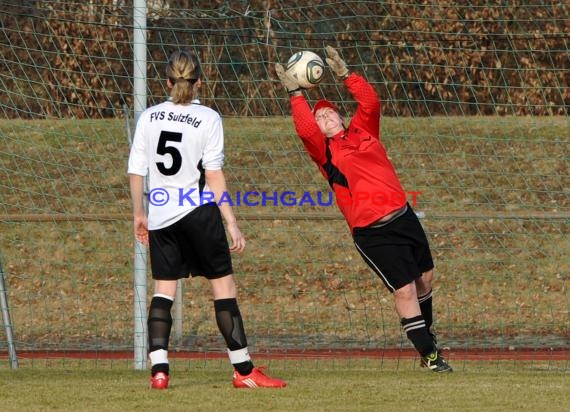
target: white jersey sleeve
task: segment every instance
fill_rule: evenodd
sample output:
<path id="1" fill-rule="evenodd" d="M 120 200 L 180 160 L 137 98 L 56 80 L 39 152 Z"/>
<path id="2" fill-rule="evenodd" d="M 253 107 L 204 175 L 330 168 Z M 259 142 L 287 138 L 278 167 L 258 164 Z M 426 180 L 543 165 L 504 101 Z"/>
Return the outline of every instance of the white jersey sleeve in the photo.
<path id="1" fill-rule="evenodd" d="M 207 107 L 198 104 L 180 105 L 168 101 L 146 109 L 140 116 L 137 124 L 129 158 L 128 174 L 148 175 L 148 192 L 149 210 L 148 223 L 149 231 L 169 226 L 183 217 L 197 207 L 213 199 L 205 182 L 205 170 L 221 170 L 224 162 L 224 140 L 222 120 L 218 113 Z"/>
<path id="2" fill-rule="evenodd" d="M 206 170 L 218 170 L 222 169 L 224 161 L 224 138 L 222 121 L 221 118 L 213 124 L 210 133 L 210 138 L 208 139 L 208 143 L 204 150 L 203 165 Z"/>
<path id="3" fill-rule="evenodd" d="M 144 122 L 139 121 L 137 124 L 129 158 L 128 173 L 142 176 L 146 176 L 148 173 L 148 157 L 146 154 L 146 145 L 147 141 L 144 137 Z"/>

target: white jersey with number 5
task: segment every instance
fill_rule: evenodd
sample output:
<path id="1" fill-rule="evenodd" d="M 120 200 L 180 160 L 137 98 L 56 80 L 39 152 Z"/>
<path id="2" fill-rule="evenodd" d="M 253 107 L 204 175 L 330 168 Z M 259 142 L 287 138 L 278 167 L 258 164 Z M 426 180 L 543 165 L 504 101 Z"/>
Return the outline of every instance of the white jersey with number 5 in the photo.
<path id="1" fill-rule="evenodd" d="M 221 170 L 224 162 L 224 141 L 222 120 L 219 114 L 210 108 L 198 104 L 180 105 L 167 101 L 145 110 L 139 117 L 129 157 L 128 173 L 144 176 L 148 174 L 149 186 L 148 198 L 149 202 L 148 229 L 153 230 L 163 228 L 171 225 L 199 206 L 213 200 L 213 196 L 205 182 L 205 170 Z"/>

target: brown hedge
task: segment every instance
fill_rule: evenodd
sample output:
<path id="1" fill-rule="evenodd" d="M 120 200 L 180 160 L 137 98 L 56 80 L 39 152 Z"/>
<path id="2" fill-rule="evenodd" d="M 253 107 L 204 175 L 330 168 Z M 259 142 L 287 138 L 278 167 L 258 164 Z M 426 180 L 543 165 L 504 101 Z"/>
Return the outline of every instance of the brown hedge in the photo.
<path id="1" fill-rule="evenodd" d="M 298 6 L 296 1 L 251 1 L 246 8 L 243 2 L 229 2 L 235 7 L 231 9 L 222 1 L 179 1 L 166 8 L 166 2 L 149 0 L 148 63 L 149 105 L 164 97 L 163 63 L 170 52 L 180 46 L 196 49 L 202 59 L 207 86 L 203 97 L 205 101 L 226 115 L 271 115 L 288 113 L 287 101 L 272 69 L 276 61 L 284 62 L 294 50 L 306 48 L 320 51 L 327 43 L 337 46 L 353 70 L 363 72 L 376 86 L 384 101 L 384 114 L 398 116 L 471 115 L 568 115 L 570 96 L 569 7 L 563 2 L 510 2 L 508 6 L 497 0 L 480 7 L 447 0 L 436 5 L 375 2 L 318 2 L 312 7 Z M 120 116 L 124 104 L 132 109 L 132 6 L 129 1 L 120 6 L 111 0 L 100 0 L 97 5 L 63 2 L 4 2 L 0 18 L 2 29 L 1 51 L 0 104 L 4 117 L 72 117 L 79 118 Z M 331 98 L 346 96 L 329 77 L 320 91 Z"/>

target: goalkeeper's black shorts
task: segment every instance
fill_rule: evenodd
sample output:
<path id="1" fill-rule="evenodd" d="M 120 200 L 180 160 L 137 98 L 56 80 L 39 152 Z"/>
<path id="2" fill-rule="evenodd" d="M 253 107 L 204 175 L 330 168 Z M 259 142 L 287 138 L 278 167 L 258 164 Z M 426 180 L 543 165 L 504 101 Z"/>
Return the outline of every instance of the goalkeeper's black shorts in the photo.
<path id="1" fill-rule="evenodd" d="M 355 228 L 353 235 L 355 246 L 365 261 L 382 280 L 391 293 L 412 282 L 426 272 L 434 268 L 433 260 L 428 241 L 422 226 L 412 207 L 408 204 L 406 212 L 396 219 L 385 225 L 378 227 Z"/>
<path id="2" fill-rule="evenodd" d="M 152 277 L 157 280 L 175 280 L 191 276 L 203 276 L 209 279 L 219 278 L 233 273 L 232 262 L 228 242 L 219 207 L 214 203 L 208 203 L 193 210 L 181 219 L 167 227 L 149 231 L 149 242 Z"/>

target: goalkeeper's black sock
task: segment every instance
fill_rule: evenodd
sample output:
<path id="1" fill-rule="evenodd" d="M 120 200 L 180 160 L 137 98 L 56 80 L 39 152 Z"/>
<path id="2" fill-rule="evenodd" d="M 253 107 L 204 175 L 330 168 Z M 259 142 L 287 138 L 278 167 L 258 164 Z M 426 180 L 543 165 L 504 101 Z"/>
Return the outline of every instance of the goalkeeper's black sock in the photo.
<path id="1" fill-rule="evenodd" d="M 149 310 L 148 322 L 149 352 L 152 368 L 151 373 L 153 375 L 159 372 L 169 373 L 168 352 L 169 338 L 172 324 L 171 309 L 173 301 L 167 297 L 154 295 L 152 299 Z"/>
<path id="2" fill-rule="evenodd" d="M 247 341 L 240 311 L 237 302 L 235 298 L 219 299 L 214 301 L 214 305 L 217 325 L 226 342 L 230 361 L 235 369 L 241 375 L 249 375 L 254 367 L 247 348 Z"/>
<path id="3" fill-rule="evenodd" d="M 428 355 L 436 350 L 434 343 L 426 327 L 425 321 L 421 315 L 410 318 L 401 318 L 401 325 L 408 338 L 422 357 Z"/>
<path id="4" fill-rule="evenodd" d="M 435 339 L 435 334 L 431 330 L 433 322 L 433 307 L 432 300 L 433 302 L 432 293 L 431 289 L 429 292 L 422 296 L 418 296 L 418 300 L 421 312 L 422 315 L 425 321 L 425 324 L 429 334 Z"/>

